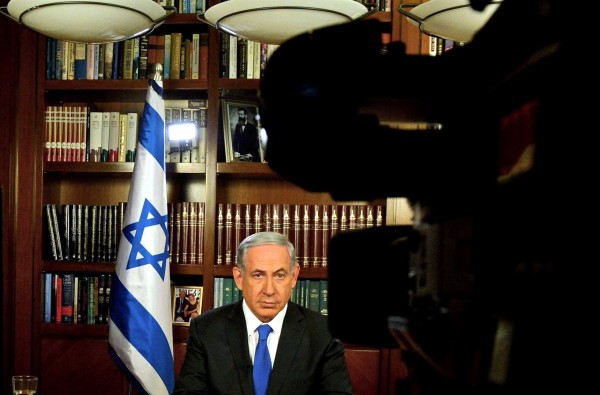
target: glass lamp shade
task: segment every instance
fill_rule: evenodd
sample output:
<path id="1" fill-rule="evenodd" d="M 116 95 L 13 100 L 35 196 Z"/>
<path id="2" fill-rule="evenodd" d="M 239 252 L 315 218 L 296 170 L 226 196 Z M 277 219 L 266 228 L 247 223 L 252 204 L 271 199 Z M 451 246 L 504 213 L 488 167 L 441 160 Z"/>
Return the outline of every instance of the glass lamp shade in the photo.
<path id="1" fill-rule="evenodd" d="M 323 27 L 349 22 L 370 13 L 364 5 L 354 0 L 227 0 L 211 7 L 203 14 L 198 15 L 199 19 L 223 32 L 253 41 L 271 44 L 280 44 L 284 41 L 294 36 Z"/>
<path id="2" fill-rule="evenodd" d="M 407 16 L 408 21 L 419 27 L 421 31 L 429 35 L 459 42 L 467 42 L 471 41 L 474 35 L 488 20 L 493 14 L 502 2 L 502 0 L 494 0 L 489 4 L 482 11 L 478 11 L 472 8 L 469 0 L 431 0 L 421 4 L 401 4 L 398 9 L 399 12 Z M 407 8 L 413 9 L 407 12 Z"/>
<path id="3" fill-rule="evenodd" d="M 30 29 L 47 36 L 61 40 L 74 42 L 97 43 L 103 43 L 121 41 L 141 35 L 149 32 L 161 24 L 172 12 L 168 12 L 161 6 L 152 0 L 85 0 L 63 1 L 41 0 L 11 0 L 7 7 L 8 13 L 11 18 Z"/>

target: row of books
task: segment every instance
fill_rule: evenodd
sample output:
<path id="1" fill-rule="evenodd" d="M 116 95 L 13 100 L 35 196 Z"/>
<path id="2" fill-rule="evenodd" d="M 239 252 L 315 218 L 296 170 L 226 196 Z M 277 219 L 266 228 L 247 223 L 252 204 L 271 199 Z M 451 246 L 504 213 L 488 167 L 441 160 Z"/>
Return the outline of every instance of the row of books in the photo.
<path id="1" fill-rule="evenodd" d="M 116 205 L 94 205 L 72 204 L 44 204 L 45 237 L 48 254 L 53 260 L 66 260 L 84 262 L 106 262 L 115 261 L 123 225 L 126 202 L 121 202 Z"/>
<path id="2" fill-rule="evenodd" d="M 208 101 L 205 99 L 196 99 L 194 100 L 165 100 L 165 123 L 168 132 L 167 137 L 169 141 L 165 148 L 168 152 L 167 157 L 167 162 L 178 163 L 206 163 L 206 137 L 208 126 Z M 193 125 L 193 136 L 186 136 L 179 134 L 181 132 L 170 127 L 177 124 L 182 125 Z"/>
<path id="3" fill-rule="evenodd" d="M 169 240 L 170 262 L 173 264 L 204 264 L 204 242 L 203 244 L 205 225 L 205 202 L 180 202 L 178 203 L 168 203 L 168 222 Z"/>
<path id="4" fill-rule="evenodd" d="M 67 260 L 81 262 L 109 262 L 116 261 L 118 249 L 123 227 L 126 202 L 121 202 L 116 205 L 98 205 L 64 204 L 59 206 L 55 204 L 44 204 L 44 237 L 46 241 L 48 256 L 55 260 Z M 203 242 L 205 222 L 203 202 L 182 202 L 178 203 L 167 203 L 169 219 L 168 223 L 170 256 L 170 262 L 174 264 L 203 264 L 204 246 Z"/>
<path id="5" fill-rule="evenodd" d="M 103 111 L 90 111 L 90 107 L 61 105 L 63 106 L 47 106 L 45 117 L 45 161 L 50 162 L 134 162 L 139 130 L 139 115 L 134 112 L 125 113 Z M 167 162 L 204 163 L 206 159 L 207 100 L 174 100 L 164 102 L 175 106 L 165 107 L 165 122 L 166 126 L 184 123 L 193 127 L 193 138 L 179 139 L 175 136 L 169 136 L 169 143 L 164 146 Z"/>
<path id="6" fill-rule="evenodd" d="M 320 205 L 286 204 L 248 204 L 222 203 L 218 205 L 217 219 L 217 265 L 232 265 L 236 263 L 237 247 L 243 239 L 251 234 L 262 231 L 273 231 L 283 233 L 295 246 L 297 262 L 303 267 L 327 267 L 327 253 L 329 241 L 337 232 L 353 229 L 360 229 L 375 226 L 383 226 L 385 217 L 384 206 L 364 204 L 344 205 L 340 204 Z"/>
<path id="7" fill-rule="evenodd" d="M 45 116 L 45 161 L 50 162 L 134 162 L 138 131 L 138 113 L 101 112 L 90 111 L 88 106 L 47 106 Z"/>
<path id="8" fill-rule="evenodd" d="M 71 273 L 57 273 L 43 272 L 41 280 L 42 322 L 47 323 L 80 324 L 107 324 L 109 319 L 109 308 L 112 274 L 82 275 Z"/>
<path id="9" fill-rule="evenodd" d="M 278 45 L 272 44 L 261 43 L 222 33 L 220 35 L 220 77 L 234 79 L 260 79 L 263 75 L 267 60 L 278 47 Z"/>
<path id="10" fill-rule="evenodd" d="M 143 79 L 150 78 L 156 70 L 157 64 L 161 65 L 159 71 L 164 80 L 173 79 L 208 79 L 208 32 L 185 34 L 178 32 L 167 34 L 152 34 L 134 38 L 115 43 L 94 44 L 88 43 L 75 43 L 47 37 L 46 52 L 46 80 L 78 80 Z"/>
<path id="11" fill-rule="evenodd" d="M 428 52 L 430 56 L 439 56 L 446 52 L 451 50 L 456 47 L 464 46 L 464 43 L 447 39 L 432 36 L 428 36 L 429 44 Z"/>
<path id="12" fill-rule="evenodd" d="M 291 301 L 305 307 L 325 315 L 328 313 L 327 304 L 328 281 L 324 279 L 320 280 L 298 279 L 296 285 L 291 294 Z M 232 277 L 216 277 L 214 280 L 213 299 L 215 308 L 239 301 L 242 297 L 241 292 Z"/>
<path id="13" fill-rule="evenodd" d="M 159 3 L 161 6 L 174 7 L 176 8 L 178 13 L 203 13 L 206 9 L 206 0 L 155 0 L 155 2 Z"/>

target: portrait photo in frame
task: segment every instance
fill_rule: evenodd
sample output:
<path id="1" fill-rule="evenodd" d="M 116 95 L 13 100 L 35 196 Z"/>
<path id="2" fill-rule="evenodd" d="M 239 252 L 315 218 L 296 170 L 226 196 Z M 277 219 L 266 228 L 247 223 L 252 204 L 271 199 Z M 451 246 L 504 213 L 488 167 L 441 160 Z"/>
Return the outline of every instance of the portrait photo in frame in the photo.
<path id="1" fill-rule="evenodd" d="M 226 159 L 227 162 L 251 163 L 264 162 L 265 138 L 265 132 L 261 130 L 258 102 L 246 99 L 222 98 L 223 127 Z"/>
<path id="2" fill-rule="evenodd" d="M 192 286 L 176 285 L 172 287 L 172 322 L 176 325 L 185 325 L 189 326 L 191 319 L 201 314 L 203 291 L 203 287 L 199 286 Z"/>

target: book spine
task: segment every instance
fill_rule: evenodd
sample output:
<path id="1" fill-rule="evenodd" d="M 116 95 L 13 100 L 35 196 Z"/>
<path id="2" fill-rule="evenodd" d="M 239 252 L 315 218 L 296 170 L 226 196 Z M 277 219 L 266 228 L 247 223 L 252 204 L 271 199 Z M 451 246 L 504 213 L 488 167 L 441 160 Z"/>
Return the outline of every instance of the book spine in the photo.
<path id="1" fill-rule="evenodd" d="M 82 252 L 81 261 L 89 261 L 89 257 L 90 233 L 90 205 L 83 205 L 83 217 L 81 226 L 82 230 Z"/>
<path id="2" fill-rule="evenodd" d="M 138 130 L 138 114 L 134 112 L 129 112 L 131 113 L 127 113 L 127 139 L 125 161 L 128 162 L 135 162 L 135 155 L 137 142 Z"/>
<path id="3" fill-rule="evenodd" d="M 232 251 L 233 258 L 232 259 L 232 264 L 237 264 L 237 248 L 242 240 L 242 221 L 241 204 L 235 204 L 234 217 L 233 222 L 234 220 L 234 237 Z"/>
<path id="4" fill-rule="evenodd" d="M 322 223 L 319 211 L 320 211 L 320 205 L 314 205 L 313 208 L 314 213 L 313 216 L 312 233 L 312 238 L 311 242 L 312 246 L 312 267 L 321 267 L 322 259 Z"/>
<path id="5" fill-rule="evenodd" d="M 118 137 L 117 160 L 119 162 L 126 162 L 127 144 L 128 114 L 119 114 L 119 124 Z"/>
<path id="6" fill-rule="evenodd" d="M 198 253 L 197 251 L 198 264 L 204 264 L 204 242 L 205 220 L 205 202 L 200 202 L 198 206 L 198 239 L 197 243 Z"/>
<path id="7" fill-rule="evenodd" d="M 61 310 L 61 322 L 66 324 L 73 323 L 74 289 L 74 275 L 70 273 L 62 275 L 62 287 Z"/>
<path id="8" fill-rule="evenodd" d="M 303 205 L 303 209 L 302 236 L 302 267 L 306 268 L 310 267 L 310 238 L 311 232 L 310 209 L 310 205 Z"/>
<path id="9" fill-rule="evenodd" d="M 72 321 L 75 325 L 79 322 L 79 318 L 77 313 L 78 311 L 78 307 L 79 299 L 78 301 L 79 283 L 79 276 L 74 275 L 73 278 L 73 295 L 72 316 Z"/>
<path id="10" fill-rule="evenodd" d="M 108 162 L 117 162 L 118 160 L 119 139 L 120 121 L 120 112 L 110 112 L 109 132 L 108 149 Z"/>
<path id="11" fill-rule="evenodd" d="M 174 261 L 173 251 L 174 245 L 174 233 L 175 211 L 175 204 L 171 202 L 168 205 L 168 220 L 167 225 L 168 223 L 169 243 L 169 259 L 172 264 Z"/>
<path id="12" fill-rule="evenodd" d="M 217 227 L 217 254 L 216 265 L 223 265 L 223 255 L 224 233 L 224 211 L 223 213 L 224 208 L 221 202 L 218 206 Z"/>
<path id="13" fill-rule="evenodd" d="M 330 232 L 329 225 L 330 227 L 329 213 L 330 205 L 322 205 L 321 208 L 322 213 L 321 230 L 321 254 L 320 267 L 328 267 L 328 248 L 330 237 Z"/>
<path id="14" fill-rule="evenodd" d="M 90 114 L 89 128 L 90 132 L 89 149 L 90 154 L 89 159 L 90 162 L 100 162 L 100 158 L 102 150 L 101 142 L 102 136 L 102 112 L 92 111 Z"/>
<path id="15" fill-rule="evenodd" d="M 76 240 L 77 250 L 76 261 L 82 261 L 83 255 L 83 204 L 77 204 L 76 206 L 77 210 L 76 215 Z"/>
<path id="16" fill-rule="evenodd" d="M 228 203 L 226 204 L 225 221 L 225 258 L 224 265 L 231 265 L 232 263 L 233 236 L 233 220 L 232 205 Z"/>
<path id="17" fill-rule="evenodd" d="M 61 236 L 60 227 L 56 205 L 52 204 L 51 206 L 52 224 L 54 232 L 56 246 L 57 260 L 62 260 L 66 257 L 63 252 Z"/>
<path id="18" fill-rule="evenodd" d="M 188 260 L 190 264 L 197 264 L 197 237 L 198 219 L 197 215 L 198 209 L 198 202 L 189 202 L 189 215 L 188 213 L 189 223 L 189 258 Z"/>
<path id="19" fill-rule="evenodd" d="M 55 233 L 53 225 L 52 212 L 52 208 L 50 204 L 45 204 L 44 207 L 45 217 L 45 221 L 47 225 L 47 236 L 49 248 L 51 255 L 54 260 L 58 260 L 58 256 L 56 246 Z"/>
<path id="20" fill-rule="evenodd" d="M 44 317 L 43 322 L 48 323 L 52 322 L 52 274 L 47 272 L 42 274 L 44 279 L 43 283 L 44 291 L 44 304 L 43 302 L 44 310 Z"/>
<path id="21" fill-rule="evenodd" d="M 181 205 L 182 212 L 181 213 L 181 227 L 182 231 L 181 244 L 181 264 L 188 264 L 188 255 L 189 233 L 189 202 L 182 202 Z"/>
<path id="22" fill-rule="evenodd" d="M 181 59 L 182 51 L 181 53 L 182 45 L 182 33 L 176 32 L 171 34 L 171 45 L 170 68 L 170 79 L 181 79 Z"/>

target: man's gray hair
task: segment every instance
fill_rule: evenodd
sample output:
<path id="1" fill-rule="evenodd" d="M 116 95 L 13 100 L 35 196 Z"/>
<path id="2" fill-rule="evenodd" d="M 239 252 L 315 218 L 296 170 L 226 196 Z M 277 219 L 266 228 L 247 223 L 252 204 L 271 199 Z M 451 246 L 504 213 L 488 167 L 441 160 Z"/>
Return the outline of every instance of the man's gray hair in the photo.
<path id="1" fill-rule="evenodd" d="M 263 245 L 273 245 L 286 247 L 290 258 L 290 271 L 291 273 L 296 265 L 296 259 L 295 248 L 285 235 L 277 232 L 257 232 L 245 238 L 238 247 L 237 252 L 237 260 L 236 265 L 244 275 L 245 273 L 247 250 L 252 247 Z"/>

